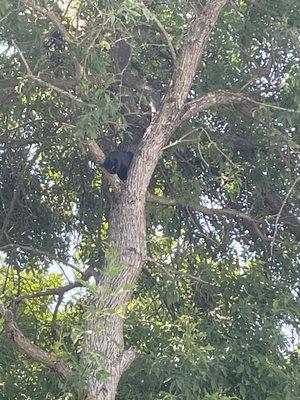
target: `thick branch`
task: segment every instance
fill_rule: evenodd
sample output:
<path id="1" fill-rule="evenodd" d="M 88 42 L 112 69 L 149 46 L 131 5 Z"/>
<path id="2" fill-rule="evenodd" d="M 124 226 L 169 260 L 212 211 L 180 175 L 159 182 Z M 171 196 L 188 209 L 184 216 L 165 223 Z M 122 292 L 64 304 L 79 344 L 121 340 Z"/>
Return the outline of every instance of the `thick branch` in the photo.
<path id="1" fill-rule="evenodd" d="M 220 90 L 215 92 L 211 93 L 204 94 L 198 98 L 186 104 L 183 115 L 182 116 L 182 120 L 187 119 L 211 107 L 218 105 L 236 103 L 241 103 L 251 101 L 250 96 L 246 94 L 240 93 L 236 93 Z"/>
<path id="2" fill-rule="evenodd" d="M 189 90 L 202 57 L 206 43 L 217 21 L 219 15 L 223 7 L 227 4 L 229 0 L 210 0 L 205 6 L 199 18 L 190 24 L 187 35 L 182 47 L 182 50 L 177 60 L 172 79 L 173 81 L 170 92 L 177 97 L 177 103 L 180 109 L 184 105 Z"/>
<path id="3" fill-rule="evenodd" d="M 30 341 L 20 330 L 17 324 L 14 319 L 12 312 L 5 307 L 3 302 L 0 299 L 0 314 L 4 320 L 4 327 L 7 335 L 10 340 L 16 344 L 19 348 L 33 360 L 42 364 L 47 367 L 52 369 L 58 373 L 62 377 L 69 382 L 73 379 L 73 373 L 66 363 L 62 361 L 57 359 L 53 354 L 51 354 L 32 343 Z"/>
<path id="4" fill-rule="evenodd" d="M 226 5 L 229 0 L 209 0 L 203 10 L 202 15 L 190 24 L 181 52 L 176 61 L 169 89 L 161 106 L 159 111 L 156 113 L 141 142 L 138 151 L 141 157 L 134 157 L 130 171 L 128 181 L 128 187 L 135 191 L 139 199 L 144 197 L 151 177 L 161 154 L 162 149 L 170 139 L 172 133 L 179 125 L 185 112 L 184 108 L 189 91 L 200 61 L 202 57 L 206 43 L 222 9 Z"/>
<path id="5" fill-rule="evenodd" d="M 104 162 L 106 157 L 105 154 L 97 143 L 94 139 L 89 139 L 89 138 L 85 140 L 85 143 L 92 158 L 95 163 L 101 166 Z M 103 167 L 102 169 L 103 171 L 108 180 L 112 187 L 116 190 L 120 190 L 121 188 L 122 183 L 120 181 L 117 177 L 117 175 L 112 175 L 107 172 Z"/>

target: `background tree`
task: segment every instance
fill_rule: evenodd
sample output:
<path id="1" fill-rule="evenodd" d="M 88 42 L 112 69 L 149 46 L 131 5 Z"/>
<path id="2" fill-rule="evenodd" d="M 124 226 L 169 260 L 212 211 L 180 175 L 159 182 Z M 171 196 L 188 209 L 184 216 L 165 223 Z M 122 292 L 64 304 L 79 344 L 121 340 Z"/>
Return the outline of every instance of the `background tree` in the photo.
<path id="1" fill-rule="evenodd" d="M 22 0 L 1 2 L 1 47 L 0 70 L 1 127 L 0 140 L 0 249 L 6 257 L 2 260 L 0 313 L 3 321 L 1 361 L 2 399 L 22 398 L 151 399 L 296 399 L 300 389 L 299 364 L 295 337 L 299 323 L 299 245 L 300 231 L 298 202 L 299 170 L 298 47 L 299 6 L 297 1 L 230 1 L 226 0 L 190 1 L 43 1 Z M 106 155 L 116 148 L 135 152 L 126 183 L 100 169 Z"/>

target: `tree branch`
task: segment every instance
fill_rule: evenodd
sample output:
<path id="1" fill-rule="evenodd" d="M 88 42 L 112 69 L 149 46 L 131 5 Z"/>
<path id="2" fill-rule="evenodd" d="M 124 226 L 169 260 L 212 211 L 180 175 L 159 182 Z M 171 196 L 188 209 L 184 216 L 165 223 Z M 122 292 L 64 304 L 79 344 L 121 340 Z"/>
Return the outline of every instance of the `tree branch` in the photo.
<path id="1" fill-rule="evenodd" d="M 75 101 L 83 104 L 85 103 L 83 100 L 76 96 L 71 93 L 67 92 L 61 88 L 57 87 L 52 84 L 48 82 L 46 82 L 39 78 L 34 75 L 31 71 L 30 67 L 25 58 L 22 52 L 15 42 L 13 40 L 12 42 L 13 44 L 19 54 L 22 61 L 26 69 L 27 73 L 24 77 L 28 79 L 36 82 L 40 85 L 53 90 Z"/>
<path id="2" fill-rule="evenodd" d="M 16 297 L 9 297 L 15 302 L 20 302 L 26 299 L 32 299 L 38 297 L 46 297 L 58 295 L 58 296 L 62 296 L 67 292 L 77 287 L 82 287 L 85 285 L 81 282 L 82 281 L 88 281 L 88 279 L 92 276 L 94 271 L 90 266 L 87 270 L 82 273 L 81 280 L 81 281 L 79 281 L 75 281 L 64 286 L 53 288 L 43 291 L 23 294 L 19 295 Z"/>
<path id="3" fill-rule="evenodd" d="M 206 43 L 217 21 L 219 15 L 223 7 L 227 4 L 229 0 L 210 0 L 204 7 L 200 16 L 195 21 L 190 24 L 181 52 L 176 63 L 172 79 L 173 83 L 172 83 L 170 92 L 177 97 L 177 102 L 180 109 L 183 106 L 186 100 L 188 92 L 203 54 Z"/>
<path id="4" fill-rule="evenodd" d="M 58 16 L 51 10 L 46 6 L 47 8 L 42 7 L 39 5 L 35 3 L 37 2 L 30 0 L 21 0 L 21 3 L 30 9 L 36 11 L 41 14 L 45 17 L 50 20 L 60 33 L 64 40 L 70 43 L 74 43 L 75 41 L 69 34 L 67 30 L 60 20 Z"/>
<path id="5" fill-rule="evenodd" d="M 220 90 L 215 92 L 201 95 L 200 97 L 185 104 L 182 120 L 187 119 L 195 115 L 200 112 L 210 108 L 217 105 L 235 103 L 241 103 L 246 102 L 252 100 L 248 94 L 228 92 L 229 91 Z"/>
<path id="6" fill-rule="evenodd" d="M 15 249 L 23 249 L 21 250 L 32 252 L 46 257 L 49 259 L 54 261 L 58 263 L 64 264 L 71 268 L 80 274 L 82 274 L 82 271 L 74 265 L 64 260 L 63 260 L 56 256 L 50 253 L 31 246 L 22 245 L 18 244 L 9 244 L 4 246 L 0 247 L 0 251 L 7 251 Z"/>
<path id="7" fill-rule="evenodd" d="M 170 37 L 168 33 L 161 22 L 160 21 L 155 15 L 151 13 L 151 17 L 164 36 L 167 42 L 172 58 L 175 63 L 176 59 L 176 52 L 173 45 Z"/>
<path id="8" fill-rule="evenodd" d="M 203 54 L 206 43 L 216 23 L 222 8 L 227 4 L 229 0 L 209 0 L 204 8 L 201 15 L 189 25 L 188 31 L 180 53 L 176 60 L 173 73 L 167 93 L 159 110 L 154 116 L 151 123 L 146 131 L 138 149 L 139 157 L 134 157 L 131 166 L 128 178 L 128 189 L 134 190 L 137 197 L 142 198 L 144 197 L 152 175 L 162 151 L 162 149 L 168 142 L 172 134 L 182 120 L 182 116 L 187 97 L 194 77 Z"/>
<path id="9" fill-rule="evenodd" d="M 47 367 L 52 369 L 68 382 L 72 382 L 71 381 L 74 375 L 72 371 L 66 363 L 58 359 L 57 359 L 55 355 L 51 354 L 35 345 L 22 333 L 14 319 L 12 312 L 5 307 L 3 302 L 0 299 L 0 314 L 4 320 L 4 326 L 8 339 L 13 342 L 27 355 L 33 360 L 42 364 Z"/>
<path id="10" fill-rule="evenodd" d="M 95 163 L 102 167 L 102 165 L 104 162 L 106 157 L 104 152 L 103 151 L 94 139 L 90 139 L 88 137 L 85 141 L 85 143 L 92 158 Z M 103 167 L 102 170 L 107 178 L 112 187 L 117 191 L 121 189 L 122 185 L 122 183 L 117 177 L 117 175 L 113 175 L 108 173 Z"/>
<path id="11" fill-rule="evenodd" d="M 148 191 L 147 196 L 147 201 L 152 202 L 158 204 L 170 206 L 180 206 L 195 210 L 207 215 L 213 215 L 226 216 L 232 218 L 238 218 L 242 219 L 246 221 L 253 226 L 258 235 L 263 241 L 267 241 L 272 242 L 274 238 L 269 238 L 262 232 L 258 226 L 258 222 L 253 218 L 247 214 L 240 211 L 228 208 L 219 208 L 221 209 L 213 208 L 209 208 L 202 205 L 198 205 L 193 203 L 187 204 L 182 204 L 176 200 L 151 194 Z"/>

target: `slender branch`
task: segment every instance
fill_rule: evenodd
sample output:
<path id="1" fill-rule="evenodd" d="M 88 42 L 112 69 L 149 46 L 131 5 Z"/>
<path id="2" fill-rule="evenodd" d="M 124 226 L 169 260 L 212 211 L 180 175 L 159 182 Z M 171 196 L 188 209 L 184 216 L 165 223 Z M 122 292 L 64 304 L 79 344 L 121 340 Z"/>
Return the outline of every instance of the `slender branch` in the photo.
<path id="1" fill-rule="evenodd" d="M 64 361 L 57 359 L 55 355 L 47 352 L 31 342 L 21 331 L 14 319 L 12 312 L 5 307 L 4 303 L 0 299 L 0 314 L 4 320 L 4 326 L 8 339 L 15 343 L 21 350 L 33 360 L 42 364 L 47 367 L 52 369 L 56 372 L 68 382 L 72 380 L 74 375 L 72 371 L 69 367 Z"/>
<path id="2" fill-rule="evenodd" d="M 155 111 L 157 109 L 160 101 L 160 95 L 157 91 L 150 87 L 148 83 L 143 79 L 137 76 L 132 74 L 128 71 L 125 71 L 122 77 L 122 83 L 127 87 L 135 89 L 145 94 L 145 95 L 149 100 Z M 37 82 L 43 85 L 56 91 L 60 89 L 63 90 L 62 94 L 69 96 L 70 93 L 66 92 L 65 90 L 71 89 L 83 82 L 77 78 L 71 77 L 67 77 L 65 78 L 54 78 L 50 81 L 40 80 L 43 82 Z M 14 88 L 20 84 L 20 80 L 16 78 L 5 78 L 0 80 L 0 90 L 3 89 Z M 90 83 L 94 85 L 98 85 L 102 81 L 102 77 L 98 75 L 88 76 L 86 78 Z"/>
<path id="3" fill-rule="evenodd" d="M 170 37 L 168 33 L 161 22 L 160 21 L 155 15 L 151 13 L 151 17 L 154 22 L 155 22 L 157 26 L 160 30 L 164 36 L 167 42 L 172 58 L 175 63 L 177 57 L 176 55 L 176 52 L 173 45 Z"/>
<path id="4" fill-rule="evenodd" d="M 250 93 L 246 94 L 242 93 L 236 93 L 220 90 L 212 93 L 205 94 L 194 100 L 186 104 L 184 112 L 182 116 L 182 120 L 187 119 L 211 107 L 224 104 L 229 104 L 251 102 L 251 103 L 279 110 L 289 112 L 299 113 L 300 111 L 298 110 L 289 109 L 270 104 L 264 103 L 258 101 L 252 98 L 256 93 Z"/>
<path id="5" fill-rule="evenodd" d="M 21 3 L 33 10 L 36 11 L 44 16 L 50 20 L 60 33 L 62 35 L 63 39 L 70 43 L 74 43 L 75 41 L 69 34 L 67 30 L 60 20 L 58 16 L 51 10 L 46 6 L 47 8 L 42 7 L 39 5 L 35 3 L 37 2 L 30 0 L 21 0 Z"/>
<path id="6" fill-rule="evenodd" d="M 29 65 L 20 49 L 14 41 L 11 41 L 18 52 L 23 63 L 26 69 L 27 73 L 24 77 L 28 79 L 36 82 L 40 85 L 49 89 L 51 89 L 70 98 L 71 99 L 83 104 L 86 104 L 83 100 L 76 96 L 60 88 L 55 86 L 52 84 L 48 82 L 46 82 L 41 79 L 37 77 L 32 73 Z"/>
<path id="7" fill-rule="evenodd" d="M 148 191 L 147 196 L 147 201 L 163 205 L 172 206 L 180 206 L 189 208 L 207 215 L 212 215 L 227 216 L 231 218 L 238 218 L 242 219 L 246 221 L 253 226 L 257 233 L 260 238 L 265 241 L 272 241 L 273 239 L 268 237 L 260 230 L 258 226 L 258 222 L 253 218 L 247 214 L 240 211 L 228 208 L 219 208 L 221 209 L 213 208 L 209 208 L 202 205 L 198 205 L 193 203 L 191 204 L 182 204 L 176 200 L 151 194 Z"/>
<path id="8" fill-rule="evenodd" d="M 296 113 L 299 114 L 300 112 L 300 110 L 292 109 L 290 109 L 278 106 L 271 104 L 269 104 L 264 102 L 260 102 L 250 98 L 249 101 L 255 104 L 265 107 L 272 108 L 278 110 L 292 113 Z"/>
<path id="9" fill-rule="evenodd" d="M 75 281 L 75 282 L 67 284 L 67 285 L 49 289 L 44 291 L 22 294 L 16 297 L 12 297 L 13 301 L 17 302 L 17 303 L 22 301 L 26 299 L 31 299 L 39 297 L 44 297 L 57 296 L 55 295 L 61 296 L 77 287 L 82 287 L 85 285 L 80 281 Z M 93 272 L 91 268 L 88 268 L 82 275 L 81 280 L 86 281 L 93 275 Z"/>
<path id="10" fill-rule="evenodd" d="M 41 86 L 45 87 L 63 95 L 70 98 L 70 99 L 82 104 L 88 104 L 83 101 L 83 100 L 76 96 L 60 88 L 55 86 L 48 82 L 46 82 L 39 78 L 31 74 L 32 75 L 27 75 L 27 78 L 36 82 Z"/>
<path id="11" fill-rule="evenodd" d="M 196 99 L 191 101 L 185 105 L 184 112 L 182 116 L 182 120 L 187 119 L 209 108 L 214 106 L 223 104 L 240 103 L 251 101 L 250 95 L 239 93 L 230 92 L 221 90 L 214 92 L 201 95 L 200 97 Z"/>
<path id="12" fill-rule="evenodd" d="M 300 177 L 298 177 L 294 182 L 287 193 L 276 216 L 274 233 L 273 238 L 273 242 L 274 242 L 277 235 L 278 229 L 278 223 L 283 210 L 286 203 L 294 188 L 300 179 Z"/>
<path id="13" fill-rule="evenodd" d="M 25 245 L 15 244 L 10 244 L 0 247 L 0 251 L 7 251 L 16 249 L 20 249 L 26 251 L 32 252 L 46 257 L 49 259 L 54 261 L 58 263 L 64 264 L 81 274 L 83 273 L 81 270 L 74 265 L 64 260 L 63 260 L 56 256 L 50 253 L 40 249 Z"/>
<path id="14" fill-rule="evenodd" d="M 159 270 L 163 270 L 166 274 L 171 275 L 179 276 L 185 278 L 183 277 L 187 277 L 196 282 L 201 283 L 209 284 L 209 282 L 201 279 L 201 278 L 198 277 L 189 273 L 182 272 L 178 271 L 173 268 L 169 267 L 165 267 L 162 263 L 158 262 L 155 260 L 149 257 L 147 261 L 153 264 L 159 264 Z"/>
<path id="15" fill-rule="evenodd" d="M 69 89 L 73 88 L 81 82 L 78 79 L 74 78 L 53 78 L 50 82 L 46 81 L 42 81 L 46 84 L 49 84 L 61 89 Z M 16 78 L 3 78 L 5 79 L 0 79 L 0 89 L 4 89 L 13 88 L 19 85 L 20 84 L 20 80 Z M 99 77 L 95 77 L 93 78 L 99 82 L 101 78 Z M 90 78 L 92 81 L 91 77 Z"/>

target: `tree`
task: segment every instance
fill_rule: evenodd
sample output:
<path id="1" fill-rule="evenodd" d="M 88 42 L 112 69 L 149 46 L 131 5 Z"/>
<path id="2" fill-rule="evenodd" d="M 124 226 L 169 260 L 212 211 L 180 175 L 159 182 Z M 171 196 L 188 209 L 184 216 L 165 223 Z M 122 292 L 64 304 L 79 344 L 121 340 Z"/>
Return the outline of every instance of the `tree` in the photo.
<path id="1" fill-rule="evenodd" d="M 43 365 L 54 371 L 62 380 L 42 391 L 50 396 L 69 396 L 99 400 L 120 398 L 191 399 L 241 398 L 296 399 L 300 381 L 296 350 L 284 348 L 284 325 L 293 333 L 299 322 L 299 272 L 297 251 L 300 229 L 296 206 L 298 185 L 297 130 L 299 115 L 297 108 L 297 2 L 209 0 L 205 2 L 165 1 L 159 2 L 115 1 L 51 2 L 22 0 L 1 5 L 1 110 L 2 118 L 0 238 L 2 251 L 7 254 L 2 270 L 3 299 L 0 309 L 7 338 L 39 365 L 34 373 L 16 372 L 16 378 L 28 375 L 29 383 L 23 390 L 25 396 L 40 396 L 35 381 Z M 127 180 L 124 184 L 101 168 L 106 153 L 116 148 L 135 151 Z M 53 263 L 66 265 L 67 284 L 52 273 Z M 83 286 L 85 290 L 63 301 L 67 292 Z M 19 371 L 25 371 L 24 356 L 13 366 Z M 3 376 L 12 376 L 6 371 L 7 353 L 2 360 Z M 42 326 L 47 334 L 39 336 Z"/>

